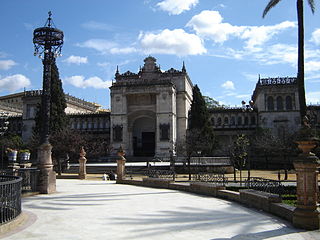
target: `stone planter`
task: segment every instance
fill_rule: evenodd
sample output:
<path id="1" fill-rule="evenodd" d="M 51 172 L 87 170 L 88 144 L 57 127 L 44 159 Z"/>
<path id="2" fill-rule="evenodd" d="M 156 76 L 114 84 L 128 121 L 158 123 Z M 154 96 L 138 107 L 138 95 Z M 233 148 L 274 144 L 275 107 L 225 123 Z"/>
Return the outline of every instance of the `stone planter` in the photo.
<path id="1" fill-rule="evenodd" d="M 21 152 L 20 154 L 19 152 L 19 157 L 20 163 L 24 163 L 29 161 L 30 159 L 30 152 Z"/>
<path id="2" fill-rule="evenodd" d="M 7 153 L 8 161 L 11 162 L 16 162 L 17 160 L 17 156 L 18 152 L 14 150 L 15 151 L 11 151 Z"/>

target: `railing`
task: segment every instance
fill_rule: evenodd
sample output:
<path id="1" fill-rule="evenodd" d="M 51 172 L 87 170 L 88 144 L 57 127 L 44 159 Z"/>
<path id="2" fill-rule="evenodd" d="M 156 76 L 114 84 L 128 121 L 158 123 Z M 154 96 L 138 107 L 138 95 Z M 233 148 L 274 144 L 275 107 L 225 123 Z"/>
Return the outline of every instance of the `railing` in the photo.
<path id="1" fill-rule="evenodd" d="M 245 185 L 247 188 L 265 192 L 267 192 L 281 195 L 284 191 L 284 186 L 280 183 L 282 182 L 274 180 L 255 177 L 251 177 L 251 178 L 245 181 Z"/>
<path id="2" fill-rule="evenodd" d="M 20 177 L 4 175 L 0 175 L 0 224 L 3 224 L 12 220 L 18 216 L 21 212 L 21 190 L 22 178 Z"/>
<path id="3" fill-rule="evenodd" d="M 202 172 L 193 175 L 193 181 L 206 182 L 214 183 L 217 186 L 224 186 L 228 183 L 228 179 L 224 174 L 208 173 L 200 173 Z"/>
<path id="4" fill-rule="evenodd" d="M 150 169 L 146 171 L 145 175 L 152 178 L 171 179 L 175 180 L 175 172 L 171 170 L 160 170 Z"/>

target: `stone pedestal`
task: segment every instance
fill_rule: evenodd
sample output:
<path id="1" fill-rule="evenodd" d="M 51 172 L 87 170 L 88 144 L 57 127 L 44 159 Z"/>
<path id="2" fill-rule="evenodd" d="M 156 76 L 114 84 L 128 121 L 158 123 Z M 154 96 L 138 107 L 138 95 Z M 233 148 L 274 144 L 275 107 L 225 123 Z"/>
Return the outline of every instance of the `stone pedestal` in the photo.
<path id="1" fill-rule="evenodd" d="M 117 154 L 118 154 L 117 165 L 117 181 L 121 181 L 122 180 L 125 178 L 125 165 L 126 159 L 124 157 L 125 153 L 120 145 L 120 148 Z"/>
<path id="2" fill-rule="evenodd" d="M 53 170 L 53 166 L 52 162 L 51 153 L 52 148 L 51 144 L 42 144 L 38 149 L 38 159 L 39 167 L 40 173 L 39 171 L 38 186 L 38 190 L 40 193 L 47 194 L 54 193 L 56 190 L 56 174 Z"/>
<path id="3" fill-rule="evenodd" d="M 297 206 L 294 211 L 293 218 L 293 225 L 298 228 L 309 230 L 319 229 L 320 224 L 319 219 L 319 213 L 317 209 L 318 193 L 319 195 L 318 184 L 318 173 L 317 169 L 320 165 L 319 160 L 314 154 L 309 151 L 316 146 L 314 141 L 300 141 L 298 146 L 303 152 L 299 156 L 294 162 L 294 166 L 296 171 L 297 179 Z"/>
<path id="4" fill-rule="evenodd" d="M 79 176 L 78 174 L 79 179 L 86 179 L 86 165 L 87 159 L 85 158 L 86 152 L 85 153 L 83 146 L 80 151 L 79 166 Z"/>

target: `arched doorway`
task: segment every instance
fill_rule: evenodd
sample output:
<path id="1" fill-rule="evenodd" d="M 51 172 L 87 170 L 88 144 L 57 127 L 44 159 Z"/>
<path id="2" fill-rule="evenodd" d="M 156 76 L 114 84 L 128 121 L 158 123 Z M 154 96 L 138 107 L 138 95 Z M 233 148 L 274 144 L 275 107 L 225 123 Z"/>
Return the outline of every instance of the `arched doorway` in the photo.
<path id="1" fill-rule="evenodd" d="M 133 146 L 133 152 L 134 156 L 154 156 L 155 152 L 155 119 L 154 119 L 150 117 L 141 117 L 136 119 L 133 123 L 132 133 L 133 141 L 132 140 Z"/>

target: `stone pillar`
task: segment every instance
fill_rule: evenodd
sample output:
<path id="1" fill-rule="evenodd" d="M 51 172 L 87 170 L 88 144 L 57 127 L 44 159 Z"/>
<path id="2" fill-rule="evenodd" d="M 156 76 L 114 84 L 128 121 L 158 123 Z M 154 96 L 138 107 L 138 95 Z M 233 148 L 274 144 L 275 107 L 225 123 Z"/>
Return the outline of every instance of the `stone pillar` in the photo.
<path id="1" fill-rule="evenodd" d="M 309 152 L 316 146 L 315 141 L 298 141 L 298 147 L 303 151 L 294 162 L 294 166 L 296 171 L 297 179 L 297 206 L 293 214 L 293 225 L 298 228 L 309 230 L 319 229 L 319 213 L 317 209 L 318 193 L 319 195 L 318 184 L 318 176 L 317 167 L 319 167 L 319 159 L 313 153 Z"/>
<path id="2" fill-rule="evenodd" d="M 86 179 L 86 165 L 87 159 L 85 158 L 86 154 L 86 153 L 83 146 L 82 146 L 80 150 L 79 167 L 79 179 Z"/>
<path id="3" fill-rule="evenodd" d="M 120 147 L 117 154 L 118 154 L 117 165 L 117 181 L 120 181 L 124 179 L 125 175 L 125 165 L 126 159 L 124 157 L 125 153 L 122 148 L 122 146 L 120 146 Z"/>
<path id="4" fill-rule="evenodd" d="M 38 149 L 38 160 L 40 173 L 39 171 L 38 187 L 38 191 L 41 193 L 46 194 L 54 193 L 56 190 L 56 174 L 53 170 L 53 166 L 52 162 L 51 153 L 52 148 L 51 144 L 43 143 Z"/>

